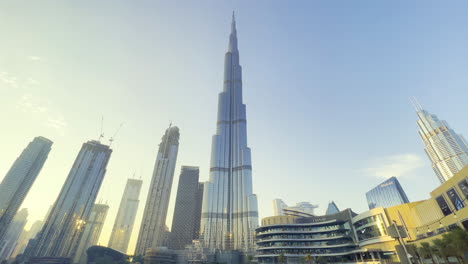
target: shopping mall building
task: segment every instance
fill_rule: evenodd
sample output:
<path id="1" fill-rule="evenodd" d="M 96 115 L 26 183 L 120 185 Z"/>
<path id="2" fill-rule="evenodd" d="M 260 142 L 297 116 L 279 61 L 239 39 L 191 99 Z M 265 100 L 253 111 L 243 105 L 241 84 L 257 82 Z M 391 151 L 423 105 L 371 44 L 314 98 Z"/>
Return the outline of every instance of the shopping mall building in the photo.
<path id="1" fill-rule="evenodd" d="M 410 263 L 411 258 L 417 258 L 403 247 L 395 237 L 402 237 L 405 245 L 411 244 L 418 246 L 423 242 L 429 242 L 456 227 L 468 229 L 468 211 L 467 207 L 468 187 L 468 166 L 431 192 L 429 199 L 421 201 L 399 205 L 387 208 L 379 207 L 357 215 L 350 208 L 335 214 L 323 216 L 312 216 L 288 215 L 263 218 L 261 227 L 257 228 L 257 251 L 255 257 L 259 263 L 311 263 L 315 261 L 326 263 Z"/>

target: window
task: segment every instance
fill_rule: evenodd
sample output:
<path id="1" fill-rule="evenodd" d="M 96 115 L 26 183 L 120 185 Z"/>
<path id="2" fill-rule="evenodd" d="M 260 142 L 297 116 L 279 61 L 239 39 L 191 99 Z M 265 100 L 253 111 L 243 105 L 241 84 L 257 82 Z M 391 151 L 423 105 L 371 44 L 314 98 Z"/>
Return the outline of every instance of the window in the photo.
<path id="1" fill-rule="evenodd" d="M 464 197 L 464 198 L 468 198 L 468 179 L 466 178 L 464 179 L 458 183 L 458 185 L 460 189 L 461 190 Z"/>
<path id="2" fill-rule="evenodd" d="M 465 207 L 464 206 L 464 205 L 458 194 L 454 188 L 452 188 L 447 191 L 447 195 L 451 201 L 455 209 L 455 210 L 459 210 Z"/>
<path id="3" fill-rule="evenodd" d="M 465 220 L 461 222 L 464 228 L 467 229 L 468 229 L 468 219 L 466 220 Z"/>
<path id="4" fill-rule="evenodd" d="M 451 214 L 452 212 L 443 196 L 441 195 L 436 198 L 436 202 L 438 203 L 439 207 L 444 215 L 446 216 Z"/>

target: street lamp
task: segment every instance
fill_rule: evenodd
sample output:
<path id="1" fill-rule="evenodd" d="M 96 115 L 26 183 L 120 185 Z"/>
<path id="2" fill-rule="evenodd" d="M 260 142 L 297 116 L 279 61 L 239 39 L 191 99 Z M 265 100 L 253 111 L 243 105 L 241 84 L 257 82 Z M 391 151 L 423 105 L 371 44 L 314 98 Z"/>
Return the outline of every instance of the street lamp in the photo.
<path id="1" fill-rule="evenodd" d="M 412 257 L 408 252 L 406 246 L 398 228 L 398 226 L 395 220 L 392 220 L 393 224 L 398 236 L 398 240 L 400 244 L 403 248 L 406 256 L 408 260 L 408 263 L 412 263 L 411 259 Z"/>

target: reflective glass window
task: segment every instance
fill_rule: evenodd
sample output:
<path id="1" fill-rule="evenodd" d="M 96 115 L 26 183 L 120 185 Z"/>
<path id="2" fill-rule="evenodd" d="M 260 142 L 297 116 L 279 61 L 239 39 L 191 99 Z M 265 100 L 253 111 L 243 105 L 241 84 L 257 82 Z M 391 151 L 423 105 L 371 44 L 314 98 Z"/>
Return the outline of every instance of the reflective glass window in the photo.
<path id="1" fill-rule="evenodd" d="M 452 212 L 443 196 L 441 195 L 436 198 L 436 202 L 437 202 L 439 207 L 444 215 L 446 216 L 451 214 Z"/>
<path id="2" fill-rule="evenodd" d="M 464 206 L 464 205 L 458 194 L 454 188 L 451 188 L 446 192 L 455 209 L 455 210 L 459 210 L 465 207 Z"/>
<path id="3" fill-rule="evenodd" d="M 460 189 L 462 192 L 464 198 L 468 198 L 468 179 L 464 178 L 466 179 L 464 179 L 458 183 L 458 185 Z"/>

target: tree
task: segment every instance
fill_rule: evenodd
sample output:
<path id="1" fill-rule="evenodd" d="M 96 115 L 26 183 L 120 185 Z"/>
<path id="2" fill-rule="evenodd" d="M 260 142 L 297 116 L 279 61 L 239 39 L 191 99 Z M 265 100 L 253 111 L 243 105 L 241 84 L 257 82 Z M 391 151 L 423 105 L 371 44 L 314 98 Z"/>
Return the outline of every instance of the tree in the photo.
<path id="1" fill-rule="evenodd" d="M 309 254 L 307 254 L 304 258 L 305 263 L 309 263 L 310 264 L 312 260 L 312 256 Z"/>
<path id="2" fill-rule="evenodd" d="M 449 263 L 448 257 L 452 255 L 453 251 L 450 247 L 450 245 L 448 240 L 444 235 L 444 238 L 442 239 L 437 239 L 433 240 L 433 251 L 435 254 L 437 256 L 444 259 Z"/>
<path id="3" fill-rule="evenodd" d="M 464 255 L 467 250 L 468 252 L 468 231 L 460 228 L 456 228 L 449 232 L 447 236 L 451 245 L 453 249 L 453 251 L 457 259 L 460 263 L 464 263 Z"/>
<path id="4" fill-rule="evenodd" d="M 286 258 L 284 255 L 284 253 L 281 253 L 278 257 L 278 262 L 283 263 L 285 262 Z"/>
<path id="5" fill-rule="evenodd" d="M 433 256 L 433 251 L 429 243 L 427 242 L 422 242 L 420 247 L 418 249 L 419 254 L 425 259 L 430 258 L 431 258 L 432 263 L 434 264 L 436 263 Z"/>
<path id="6" fill-rule="evenodd" d="M 137 256 L 133 256 L 131 264 L 132 263 L 137 263 L 144 264 L 144 259 L 143 255 L 135 255 Z"/>
<path id="7" fill-rule="evenodd" d="M 406 247 L 408 251 L 408 253 L 420 262 L 421 262 L 421 257 L 417 249 L 416 245 L 412 244 L 407 244 Z"/>
<path id="8" fill-rule="evenodd" d="M 325 264 L 328 263 L 326 258 L 322 256 L 320 256 L 317 258 L 317 262 L 321 264 Z"/>

